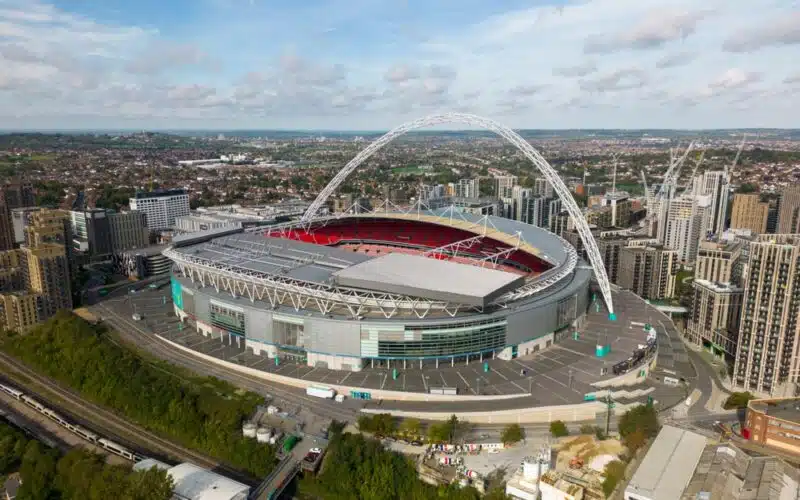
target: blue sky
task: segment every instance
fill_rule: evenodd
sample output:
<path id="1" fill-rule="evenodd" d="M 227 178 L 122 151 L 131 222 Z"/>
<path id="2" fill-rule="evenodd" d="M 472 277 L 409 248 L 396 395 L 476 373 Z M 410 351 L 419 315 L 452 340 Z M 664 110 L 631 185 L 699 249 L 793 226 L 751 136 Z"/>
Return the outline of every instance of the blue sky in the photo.
<path id="1" fill-rule="evenodd" d="M 107 128 L 249 128 L 384 129 L 434 112 L 459 111 L 485 115 L 515 128 L 660 128 L 799 127 L 800 118 L 800 3 L 796 0 L 586 0 L 566 1 L 474 0 L 141 0 L 0 0 L 0 129 Z"/>

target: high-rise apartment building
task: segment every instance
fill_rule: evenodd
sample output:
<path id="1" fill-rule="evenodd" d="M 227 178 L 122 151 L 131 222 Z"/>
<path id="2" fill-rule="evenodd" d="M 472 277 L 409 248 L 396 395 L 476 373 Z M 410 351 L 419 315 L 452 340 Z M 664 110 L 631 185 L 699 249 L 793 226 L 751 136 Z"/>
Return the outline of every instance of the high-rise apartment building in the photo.
<path id="1" fill-rule="evenodd" d="M 7 205 L 0 200 L 0 251 L 5 251 L 13 249 L 15 241 L 12 217 L 11 212 Z"/>
<path id="2" fill-rule="evenodd" d="M 9 250 L 0 252 L 0 293 L 16 291 L 24 289 L 24 276 L 21 270 L 21 250 Z"/>
<path id="3" fill-rule="evenodd" d="M 760 195 L 755 193 L 737 193 L 733 197 L 730 229 L 749 229 L 756 234 L 762 234 L 767 232 L 767 228 L 769 212 L 769 203 L 760 201 Z"/>
<path id="4" fill-rule="evenodd" d="M 699 243 L 707 231 L 711 201 L 708 196 L 699 196 L 685 195 L 670 200 L 666 220 L 666 229 L 663 242 L 665 246 L 677 250 L 679 259 L 684 262 L 694 262 L 697 256 Z"/>
<path id="5" fill-rule="evenodd" d="M 134 198 L 130 198 L 129 203 L 130 209 L 139 211 L 145 213 L 147 220 L 147 225 L 150 230 L 155 230 L 170 229 L 175 225 L 175 217 L 190 215 L 189 198 L 184 189 L 174 189 L 149 192 L 141 192 L 136 194 Z M 475 179 L 475 185 L 477 189 L 477 179 Z"/>
<path id="6" fill-rule="evenodd" d="M 743 281 L 744 293 L 733 377 L 733 383 L 738 389 L 776 396 L 794 395 L 800 372 L 800 356 L 798 352 L 798 315 L 800 311 L 800 236 L 791 234 L 759 235 L 748 245 L 748 260 L 744 268 Z"/>
<path id="7" fill-rule="evenodd" d="M 527 217 L 526 211 L 527 207 L 527 199 L 532 197 L 532 189 L 519 186 L 514 186 L 511 191 L 510 204 L 505 212 L 510 216 L 508 218 L 519 221 L 523 221 L 523 217 Z"/>
<path id="8" fill-rule="evenodd" d="M 146 215 L 138 211 L 131 211 L 123 213 L 110 213 L 107 215 L 109 223 L 110 241 L 111 253 L 118 254 L 131 250 L 143 248 L 149 246 L 149 231 L 146 220 Z"/>
<path id="9" fill-rule="evenodd" d="M 518 181 L 518 177 L 513 175 L 509 175 L 507 176 L 501 176 L 495 177 L 496 185 L 496 196 L 500 198 L 511 198 L 511 190 L 517 185 Z"/>
<path id="10" fill-rule="evenodd" d="M 612 223 L 613 217 L 613 211 L 611 206 L 598 206 L 584 210 L 584 216 L 588 224 L 593 225 L 600 229 L 606 229 L 614 227 Z"/>
<path id="11" fill-rule="evenodd" d="M 619 284 L 620 254 L 624 248 L 646 247 L 650 246 L 657 245 L 657 240 L 633 235 L 621 234 L 618 232 L 607 232 L 595 231 L 595 239 L 609 279 L 612 283 Z M 584 250 L 581 255 L 584 259 L 588 258 Z"/>
<path id="12" fill-rule="evenodd" d="M 724 233 L 725 239 L 701 242 L 695 268 L 695 278 L 692 284 L 693 296 L 686 333 L 688 340 L 719 355 L 732 359 L 736 353 L 737 341 L 743 291 L 741 287 L 742 259 L 746 257 L 747 239 L 741 237 L 731 238 L 732 233 Z"/>
<path id="13" fill-rule="evenodd" d="M 41 296 L 25 291 L 18 291 L 16 292 L 0 293 L 0 329 L 21 332 L 27 330 L 36 325 L 40 317 Z"/>
<path id="14" fill-rule="evenodd" d="M 568 231 L 574 229 L 574 225 L 570 216 L 565 210 L 556 214 L 551 214 L 550 218 L 549 231 L 563 238 Z"/>
<path id="15" fill-rule="evenodd" d="M 9 210 L 18 208 L 35 206 L 35 198 L 32 185 L 31 183 L 19 181 L 12 181 L 0 186 L 0 204 L 5 204 Z"/>
<path id="16" fill-rule="evenodd" d="M 30 214 L 36 212 L 46 209 L 39 207 L 24 207 L 11 210 L 11 217 L 13 225 L 14 237 L 15 243 L 19 245 L 23 244 L 25 241 L 25 228 L 30 225 Z"/>
<path id="17" fill-rule="evenodd" d="M 677 251 L 664 248 L 662 245 L 648 245 L 626 247 L 621 249 L 619 258 L 618 285 L 623 288 L 627 289 L 644 298 L 656 300 L 673 297 L 675 285 L 675 275 L 678 269 Z"/>
<path id="18" fill-rule="evenodd" d="M 767 228 L 766 233 L 773 234 L 777 233 L 779 212 L 779 200 L 774 200 L 770 202 L 769 210 L 767 218 Z"/>
<path id="19" fill-rule="evenodd" d="M 60 309 L 72 309 L 72 303 L 69 264 L 65 247 L 57 244 L 42 244 L 35 248 L 22 247 L 21 253 L 23 264 L 24 279 L 27 290 L 41 296 L 41 304 L 39 321 L 43 321 L 52 316 Z"/>
<path id="20" fill-rule="evenodd" d="M 725 283 L 710 281 L 702 279 L 696 279 L 692 282 L 693 290 L 693 297 L 691 310 L 686 331 L 687 339 L 695 344 L 709 349 L 714 353 L 732 359 L 736 354 L 739 320 L 741 312 L 743 289 L 731 283 Z"/>
<path id="21" fill-rule="evenodd" d="M 71 235 L 70 216 L 68 211 L 62 210 L 43 209 L 37 211 L 29 212 L 27 216 L 28 221 L 24 229 L 24 245 L 28 247 L 37 247 L 44 244 L 57 244 L 65 247 L 68 257 L 71 253 Z"/>
<path id="22" fill-rule="evenodd" d="M 551 214 L 558 214 L 561 210 L 561 200 L 557 198 L 531 197 L 522 199 L 521 221 L 542 228 L 549 228 Z"/>
<path id="23" fill-rule="evenodd" d="M 91 258 L 106 256 L 112 254 L 111 241 L 111 233 L 108 214 L 105 209 L 88 209 L 86 210 L 70 212 L 71 217 L 72 237 L 73 249 L 78 252 L 86 254 Z"/>
<path id="24" fill-rule="evenodd" d="M 632 202 L 628 193 L 623 191 L 607 192 L 601 199 L 601 206 L 611 208 L 611 216 L 610 227 L 629 227 L 632 207 Z"/>
<path id="25" fill-rule="evenodd" d="M 546 179 L 541 177 L 534 178 L 533 196 L 547 198 L 555 198 L 555 192 L 553 187 Z"/>
<path id="26" fill-rule="evenodd" d="M 465 198 L 480 198 L 480 178 L 474 178 L 472 179 L 460 179 L 456 187 L 456 197 Z"/>
<path id="27" fill-rule="evenodd" d="M 695 279 L 705 280 L 714 282 L 725 283 L 739 283 L 741 277 L 737 275 L 737 264 L 743 249 L 743 243 L 739 240 L 732 240 L 730 241 L 705 241 L 700 243 L 698 251 L 698 255 L 695 268 Z"/>
<path id="28" fill-rule="evenodd" d="M 707 214 L 708 220 L 706 224 L 706 230 L 714 234 L 719 234 L 725 231 L 729 192 L 729 182 L 728 175 L 723 171 L 708 171 L 695 177 L 693 184 L 693 194 L 701 196 L 708 196 L 710 200 L 709 210 Z"/>
<path id="29" fill-rule="evenodd" d="M 795 234 L 800 233 L 800 185 L 793 184 L 783 188 L 780 194 L 778 204 L 778 218 L 776 232 L 780 234 Z"/>

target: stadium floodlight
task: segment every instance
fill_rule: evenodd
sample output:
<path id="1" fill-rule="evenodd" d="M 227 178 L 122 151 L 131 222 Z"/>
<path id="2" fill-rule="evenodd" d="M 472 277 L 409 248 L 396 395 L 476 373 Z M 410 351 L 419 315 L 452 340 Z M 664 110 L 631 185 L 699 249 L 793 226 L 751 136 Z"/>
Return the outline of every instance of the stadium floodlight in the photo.
<path id="1" fill-rule="evenodd" d="M 580 208 L 557 173 L 538 151 L 516 132 L 490 119 L 466 113 L 445 113 L 431 115 L 408 122 L 393 129 L 367 146 L 342 168 L 319 194 L 302 217 L 302 222 L 310 222 L 330 196 L 351 173 L 376 152 L 396 138 L 416 129 L 442 124 L 455 123 L 478 126 L 491 131 L 507 140 L 525 155 L 536 167 L 554 189 L 577 229 L 585 248 L 609 312 L 609 319 L 616 320 L 614 311 L 610 285 L 598 247 Z"/>

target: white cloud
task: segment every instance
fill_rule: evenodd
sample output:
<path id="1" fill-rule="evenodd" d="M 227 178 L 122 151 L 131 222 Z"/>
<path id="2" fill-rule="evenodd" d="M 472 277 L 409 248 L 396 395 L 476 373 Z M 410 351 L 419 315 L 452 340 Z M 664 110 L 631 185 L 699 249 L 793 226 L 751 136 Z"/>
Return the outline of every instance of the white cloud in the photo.
<path id="1" fill-rule="evenodd" d="M 252 7 L 219 0 L 206 25 L 180 26 L 166 34 L 152 28 L 102 22 L 49 5 L 43 0 L 0 0 L 0 117 L 34 116 L 49 128 L 60 121 L 74 127 L 76 114 L 121 119 L 134 117 L 146 126 L 149 114 L 176 126 L 201 126 L 209 119 L 237 126 L 260 125 L 265 116 L 273 127 L 389 127 L 401 120 L 435 110 L 459 110 L 503 115 L 510 125 L 522 127 L 662 127 L 765 124 L 773 126 L 793 125 L 800 110 L 800 94 L 792 93 L 800 79 L 791 72 L 797 55 L 786 47 L 795 42 L 797 11 L 780 0 L 766 0 L 756 8 L 746 0 L 671 0 L 667 9 L 663 0 L 573 0 L 560 7 L 535 7 L 502 11 L 500 2 L 480 5 L 492 15 L 456 24 L 451 20 L 469 18 L 469 5 L 460 5 L 459 16 L 447 16 L 445 22 L 384 0 L 336 0 L 321 7 L 300 5 L 279 9 L 257 1 Z M 772 76 L 777 68 L 789 68 L 789 75 Z M 744 104 L 753 106 L 747 114 L 736 111 Z M 674 114 L 674 106 L 695 106 Z M 177 33 L 197 33 L 190 39 Z M 220 25 L 237 27 L 233 30 L 219 29 Z M 268 38 L 269 44 L 250 43 Z"/>
<path id="2" fill-rule="evenodd" d="M 797 11 L 764 21 L 758 21 L 751 26 L 741 30 L 726 39 L 723 45 L 723 49 L 729 52 L 749 52 L 772 46 L 791 45 L 800 44 L 800 11 Z"/>
<path id="3" fill-rule="evenodd" d="M 762 78 L 760 74 L 743 70 L 739 68 L 732 68 L 727 71 L 714 80 L 709 85 L 710 88 L 715 89 L 727 90 L 728 89 L 735 89 L 747 86 L 758 81 Z"/>
<path id="4" fill-rule="evenodd" d="M 208 54 L 191 44 L 159 43 L 152 46 L 141 52 L 128 62 L 125 68 L 128 72 L 152 75 L 166 71 L 184 67 L 196 66 L 212 70 L 218 69 L 219 65 Z"/>
<path id="5" fill-rule="evenodd" d="M 647 81 L 647 76 L 642 70 L 634 68 L 621 69 L 589 79 L 583 79 L 579 81 L 579 85 L 582 90 L 589 92 L 596 92 L 600 93 L 607 92 L 612 92 L 635 89 L 643 87 Z"/>
<path id="6" fill-rule="evenodd" d="M 587 61 L 586 63 L 574 66 L 558 67 L 552 70 L 553 74 L 557 76 L 568 77 L 583 77 L 595 72 L 598 68 L 594 61 Z"/>
<path id="7" fill-rule="evenodd" d="M 697 56 L 695 52 L 681 51 L 683 52 L 678 52 L 667 54 L 661 58 L 656 63 L 656 68 L 663 69 L 671 68 L 688 65 L 688 64 L 692 63 Z"/>
<path id="8" fill-rule="evenodd" d="M 587 37 L 584 43 L 584 52 L 588 54 L 599 54 L 628 49 L 652 49 L 660 47 L 671 41 L 682 40 L 694 33 L 697 25 L 709 13 L 705 11 L 695 11 L 671 9 L 660 9 L 648 12 L 647 16 L 641 20 L 631 28 L 615 33 L 594 34 Z"/>

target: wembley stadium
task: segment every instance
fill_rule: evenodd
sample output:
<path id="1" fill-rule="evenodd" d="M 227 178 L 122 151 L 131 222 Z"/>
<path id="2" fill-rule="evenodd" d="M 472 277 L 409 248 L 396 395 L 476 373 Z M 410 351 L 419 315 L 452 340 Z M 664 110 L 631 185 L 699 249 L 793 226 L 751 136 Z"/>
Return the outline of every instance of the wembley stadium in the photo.
<path id="1" fill-rule="evenodd" d="M 510 359 L 549 347 L 562 331 L 570 331 L 587 311 L 592 268 L 582 261 L 569 243 L 546 230 L 517 221 L 491 216 L 462 213 L 452 207 L 435 211 L 428 210 L 390 211 L 317 217 L 266 228 L 210 231 L 179 236 L 164 253 L 173 261 L 172 292 L 175 314 L 205 335 L 229 334 L 243 339 L 255 354 L 301 360 L 311 366 L 356 372 L 367 366 L 385 366 L 397 359 L 419 366 L 493 358 Z"/>

